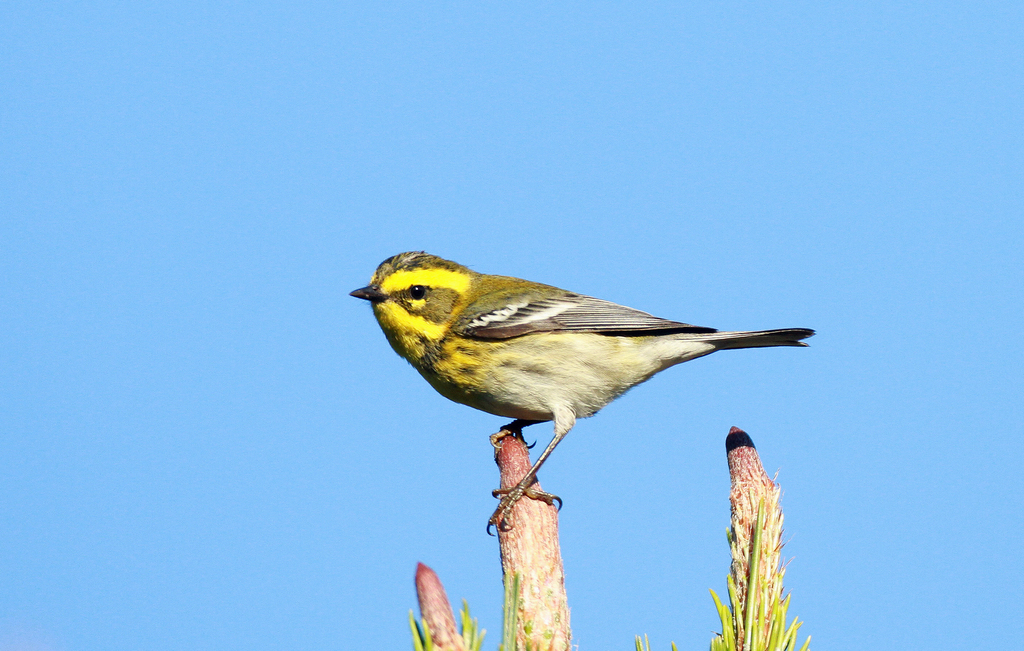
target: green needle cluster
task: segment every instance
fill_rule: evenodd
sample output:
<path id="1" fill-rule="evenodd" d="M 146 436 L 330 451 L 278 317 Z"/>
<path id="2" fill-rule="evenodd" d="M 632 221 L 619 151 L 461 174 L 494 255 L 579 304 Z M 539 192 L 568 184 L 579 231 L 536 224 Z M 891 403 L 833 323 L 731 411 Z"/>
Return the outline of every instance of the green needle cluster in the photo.
<path id="1" fill-rule="evenodd" d="M 774 531 L 764 532 L 765 518 L 764 499 L 759 504 L 753 539 L 745 564 L 750 569 L 744 578 L 745 584 L 740 586 L 732 573 L 728 578 L 729 606 L 723 604 L 713 589 L 711 593 L 721 621 L 723 633 L 712 639 L 710 651 L 796 651 L 797 633 L 802 623 L 795 618 L 787 627 L 787 617 L 791 595 L 781 598 L 785 568 L 766 567 L 773 575 L 770 581 L 762 581 L 762 571 L 770 561 L 762 555 L 764 541 L 773 535 Z M 810 640 L 809 636 L 799 650 L 807 651 Z M 730 530 L 728 538 L 734 549 L 735 536 Z"/>

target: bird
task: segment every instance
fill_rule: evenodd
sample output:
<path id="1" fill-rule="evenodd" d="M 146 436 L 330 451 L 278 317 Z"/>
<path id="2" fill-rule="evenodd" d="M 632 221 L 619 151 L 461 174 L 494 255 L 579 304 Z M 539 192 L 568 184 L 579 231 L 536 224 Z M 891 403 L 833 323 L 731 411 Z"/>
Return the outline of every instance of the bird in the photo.
<path id="1" fill-rule="evenodd" d="M 349 294 L 369 302 L 382 332 L 395 352 L 410 363 L 439 394 L 453 401 L 514 421 L 490 438 L 493 444 L 509 434 L 522 438 L 522 427 L 553 420 L 554 437 L 518 485 L 493 492 L 501 500 L 487 524 L 506 531 L 512 507 L 523 496 L 561 505 L 561 498 L 531 488 L 539 469 L 580 418 L 589 417 L 633 387 L 665 369 L 720 350 L 780 346 L 807 346 L 801 341 L 815 334 L 812 329 L 794 328 L 754 331 L 725 331 L 669 320 L 609 301 L 518 278 L 479 273 L 457 263 L 418 250 L 393 255 L 378 266 L 369 284 Z"/>

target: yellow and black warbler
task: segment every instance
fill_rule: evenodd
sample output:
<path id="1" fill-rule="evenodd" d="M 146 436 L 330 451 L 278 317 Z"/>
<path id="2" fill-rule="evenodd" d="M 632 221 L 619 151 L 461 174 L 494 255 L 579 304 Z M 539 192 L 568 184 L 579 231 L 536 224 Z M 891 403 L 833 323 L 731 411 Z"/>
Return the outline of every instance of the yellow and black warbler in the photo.
<path id="1" fill-rule="evenodd" d="M 799 341 L 814 334 L 814 330 L 793 328 L 752 332 L 725 332 L 668 320 L 618 304 L 518 278 L 480 274 L 454 262 L 421 252 L 406 252 L 381 262 L 368 285 L 350 294 L 370 302 L 379 325 L 393 349 L 415 367 L 437 391 L 450 400 L 517 421 L 503 429 L 519 434 L 523 425 L 554 420 L 554 437 L 522 482 L 505 493 L 489 523 L 502 527 L 514 503 L 524 495 L 551 502 L 556 497 L 529 490 L 542 464 L 579 418 L 590 416 L 634 386 L 669 367 L 723 349 L 807 345 Z"/>

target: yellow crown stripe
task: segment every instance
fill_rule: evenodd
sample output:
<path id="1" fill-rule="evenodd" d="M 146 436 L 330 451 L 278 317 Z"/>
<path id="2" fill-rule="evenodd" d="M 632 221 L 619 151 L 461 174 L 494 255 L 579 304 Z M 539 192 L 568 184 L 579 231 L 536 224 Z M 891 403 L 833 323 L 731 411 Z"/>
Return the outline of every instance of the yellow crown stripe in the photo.
<path id="1" fill-rule="evenodd" d="M 471 279 L 468 274 L 447 269 L 435 268 L 396 271 L 381 282 L 381 288 L 387 293 L 406 288 L 413 285 L 422 285 L 430 287 L 451 289 L 461 294 L 466 292 L 470 287 Z"/>

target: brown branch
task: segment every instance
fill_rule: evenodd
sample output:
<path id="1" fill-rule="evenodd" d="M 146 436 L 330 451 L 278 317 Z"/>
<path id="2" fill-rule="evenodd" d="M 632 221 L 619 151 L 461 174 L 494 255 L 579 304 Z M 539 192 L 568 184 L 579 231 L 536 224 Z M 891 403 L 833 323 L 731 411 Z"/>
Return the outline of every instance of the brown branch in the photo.
<path id="1" fill-rule="evenodd" d="M 516 572 L 521 575 L 520 588 L 517 639 L 517 649 L 527 649 L 527 642 L 535 650 L 567 651 L 570 647 L 571 636 L 569 614 L 564 583 L 564 573 L 558 538 L 558 512 L 556 507 L 539 500 L 524 497 L 515 504 L 508 519 L 508 528 L 499 527 L 498 532 L 504 580 L 508 584 Z M 495 457 L 501 472 L 501 488 L 512 488 L 524 477 L 531 467 L 529 452 L 525 444 L 514 436 L 506 436 L 497 442 Z M 531 487 L 539 491 L 540 485 L 538 481 Z"/>

